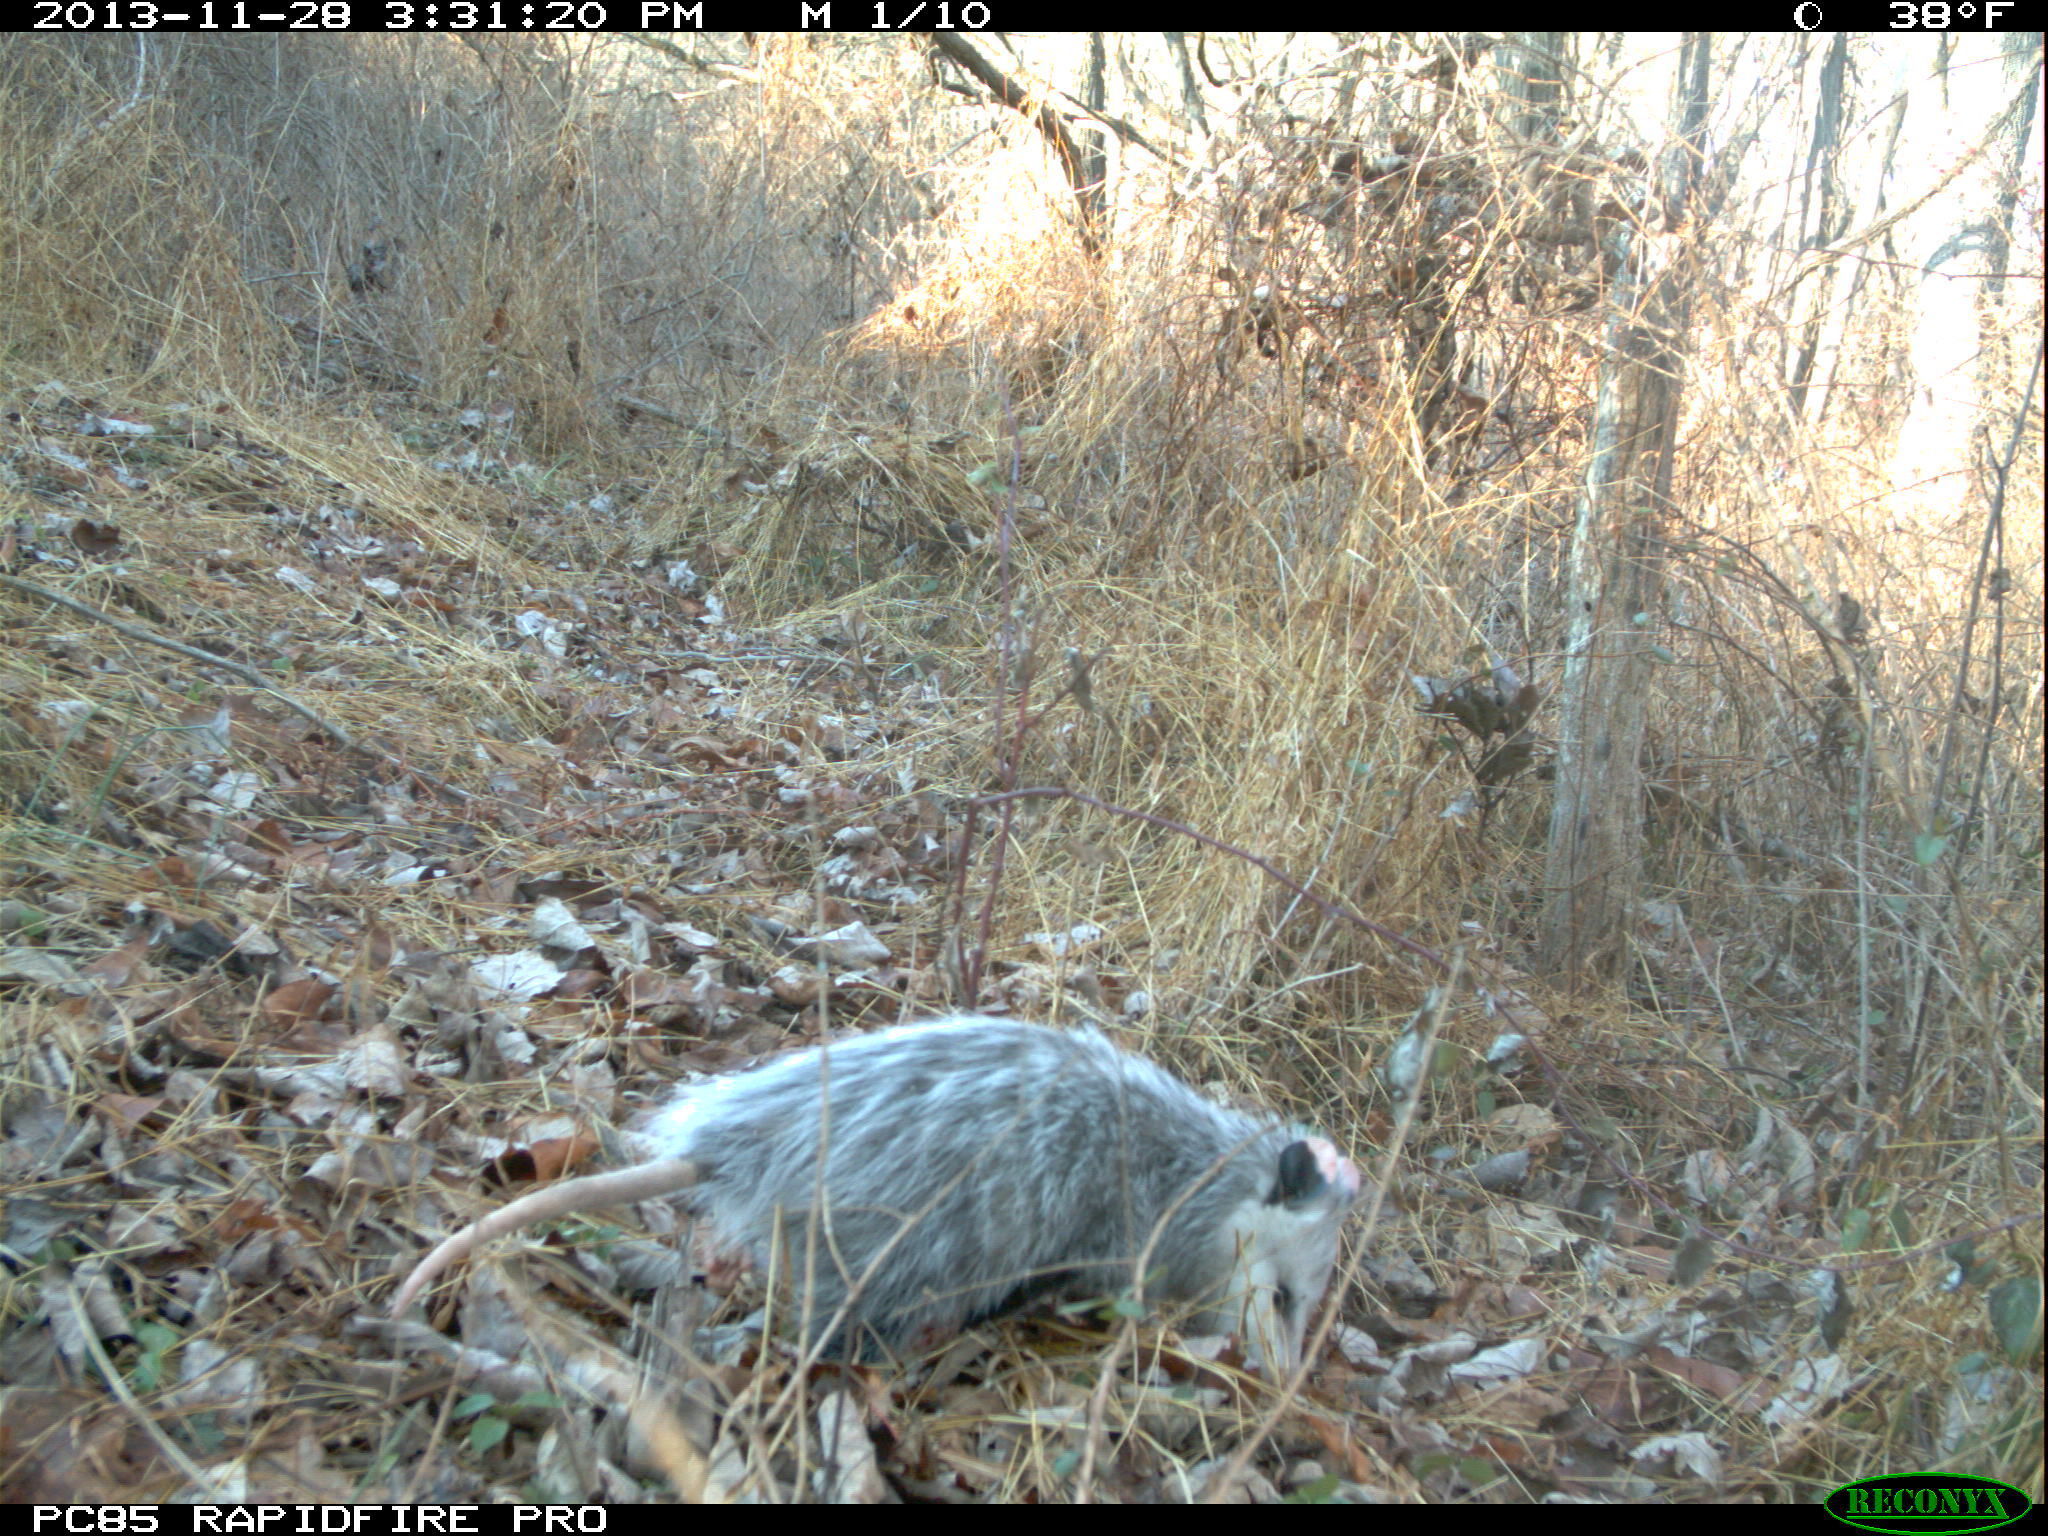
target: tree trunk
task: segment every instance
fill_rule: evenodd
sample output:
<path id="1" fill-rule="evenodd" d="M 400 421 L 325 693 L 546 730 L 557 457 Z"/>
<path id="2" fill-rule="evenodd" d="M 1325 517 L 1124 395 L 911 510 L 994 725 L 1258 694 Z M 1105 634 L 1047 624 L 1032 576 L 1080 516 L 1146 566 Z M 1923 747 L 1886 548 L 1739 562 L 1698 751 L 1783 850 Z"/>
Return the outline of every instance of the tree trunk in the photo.
<path id="1" fill-rule="evenodd" d="M 1624 956 L 1628 921 L 1642 875 L 1643 794 L 1639 758 L 1662 594 L 1662 556 L 1678 418 L 1684 338 L 1689 321 L 1688 279 L 1682 267 L 1708 78 L 1706 41 L 1695 34 L 1686 40 L 1677 93 L 1678 132 L 1661 162 L 1661 183 L 1646 203 L 1613 283 L 1586 490 L 1579 500 L 1568 570 L 1567 638 L 1559 697 L 1559 748 L 1538 959 L 1545 968 L 1574 979 L 1611 971 Z"/>

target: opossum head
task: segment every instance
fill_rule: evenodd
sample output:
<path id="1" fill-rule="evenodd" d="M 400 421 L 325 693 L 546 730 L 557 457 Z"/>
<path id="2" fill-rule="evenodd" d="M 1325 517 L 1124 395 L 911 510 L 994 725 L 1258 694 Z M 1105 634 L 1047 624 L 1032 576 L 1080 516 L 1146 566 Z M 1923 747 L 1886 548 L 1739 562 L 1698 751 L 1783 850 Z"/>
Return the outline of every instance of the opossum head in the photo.
<path id="1" fill-rule="evenodd" d="M 1266 1196 L 1241 1203 L 1230 1215 L 1226 1237 L 1231 1246 L 1231 1273 L 1225 1309 L 1209 1316 L 1240 1336 L 1250 1355 L 1272 1370 L 1291 1371 L 1300 1363 L 1307 1325 L 1327 1285 L 1337 1256 L 1339 1226 L 1361 1187 L 1356 1167 L 1323 1137 L 1292 1140 L 1281 1152 Z"/>

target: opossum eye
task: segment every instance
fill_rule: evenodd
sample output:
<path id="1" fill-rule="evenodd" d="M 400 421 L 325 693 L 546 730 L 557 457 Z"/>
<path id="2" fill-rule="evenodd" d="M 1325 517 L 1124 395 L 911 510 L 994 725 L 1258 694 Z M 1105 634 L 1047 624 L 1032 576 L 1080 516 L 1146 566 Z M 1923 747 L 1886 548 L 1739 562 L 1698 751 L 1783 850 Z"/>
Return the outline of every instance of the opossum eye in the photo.
<path id="1" fill-rule="evenodd" d="M 1284 1284 L 1275 1287 L 1275 1301 L 1278 1312 L 1283 1316 L 1291 1319 L 1295 1309 L 1295 1298 L 1292 1289 Z"/>

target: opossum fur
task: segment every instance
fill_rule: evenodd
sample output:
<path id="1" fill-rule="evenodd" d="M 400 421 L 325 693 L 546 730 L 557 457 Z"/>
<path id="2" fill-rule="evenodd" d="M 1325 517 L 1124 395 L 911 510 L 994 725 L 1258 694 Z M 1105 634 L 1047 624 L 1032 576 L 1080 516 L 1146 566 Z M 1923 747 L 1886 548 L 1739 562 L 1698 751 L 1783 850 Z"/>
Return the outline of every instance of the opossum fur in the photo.
<path id="1" fill-rule="evenodd" d="M 1238 1332 L 1254 1355 L 1280 1368 L 1298 1363 L 1305 1328 L 1335 1262 L 1339 1224 L 1360 1188 L 1357 1171 L 1330 1142 L 1226 1109 L 1099 1035 L 971 1015 L 841 1039 L 683 1090 L 654 1120 L 649 1139 L 663 1158 L 638 1167 L 550 1186 L 515 1201 L 443 1242 L 407 1276 L 392 1310 L 399 1314 L 434 1276 L 485 1240 L 542 1219 L 679 1192 L 721 1245 L 765 1264 L 771 1254 L 801 1292 L 808 1337 L 833 1354 L 916 1348 L 1036 1297 L 1115 1295 L 1142 1279 L 1145 1300 L 1193 1304 L 1199 1332 Z"/>

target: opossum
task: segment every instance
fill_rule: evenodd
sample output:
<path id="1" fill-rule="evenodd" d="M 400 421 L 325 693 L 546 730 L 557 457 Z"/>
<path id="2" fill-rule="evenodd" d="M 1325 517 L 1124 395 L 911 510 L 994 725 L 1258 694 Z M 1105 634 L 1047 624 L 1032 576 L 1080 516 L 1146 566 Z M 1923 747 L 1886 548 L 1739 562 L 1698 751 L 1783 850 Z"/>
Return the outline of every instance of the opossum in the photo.
<path id="1" fill-rule="evenodd" d="M 762 1264 L 772 1255 L 795 1289 L 806 1338 L 831 1355 L 914 1350 L 1036 1298 L 1118 1295 L 1140 1279 L 1144 1300 L 1193 1304 L 1197 1332 L 1238 1332 L 1253 1357 L 1282 1370 L 1298 1364 L 1307 1322 L 1331 1275 L 1341 1221 L 1360 1189 L 1359 1173 L 1331 1142 L 1218 1106 L 1154 1064 L 1121 1051 L 1101 1035 L 968 1014 L 840 1040 L 683 1090 L 656 1118 L 649 1137 L 662 1159 L 635 1168 L 556 1184 L 522 1197 L 442 1242 L 404 1280 L 392 1309 L 397 1316 L 436 1275 L 487 1239 L 542 1219 L 679 1192 L 721 1245 Z"/>

